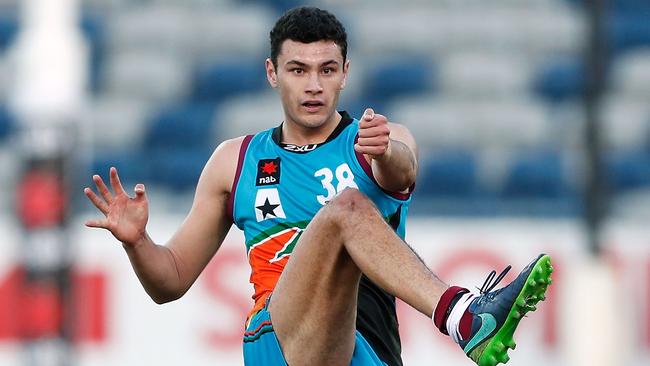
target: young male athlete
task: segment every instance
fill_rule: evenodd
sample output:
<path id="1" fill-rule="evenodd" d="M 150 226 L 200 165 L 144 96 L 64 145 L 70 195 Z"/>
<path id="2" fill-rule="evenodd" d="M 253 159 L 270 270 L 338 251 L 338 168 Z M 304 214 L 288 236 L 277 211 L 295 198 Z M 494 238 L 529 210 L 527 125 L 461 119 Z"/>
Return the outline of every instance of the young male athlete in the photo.
<path id="1" fill-rule="evenodd" d="M 552 269 L 548 255 L 540 255 L 507 287 L 492 291 L 506 273 L 491 273 L 478 295 L 462 287 L 449 287 L 435 276 L 404 241 L 405 218 L 417 169 L 416 143 L 407 129 L 368 109 L 359 121 L 335 109 L 349 70 L 345 29 L 330 12 L 306 6 L 290 10 L 279 19 L 271 32 L 271 56 L 266 61 L 267 80 L 279 93 L 286 118 L 280 126 L 252 135 L 225 141 L 216 149 L 200 176 L 192 208 L 184 222 L 166 245 L 156 245 L 147 234 L 148 206 L 144 185 L 137 183 L 133 199 L 125 193 L 115 168 L 110 169 L 111 192 L 98 175 L 92 176 L 100 195 L 86 187 L 85 194 L 106 217 L 100 220 L 88 220 L 86 226 L 108 229 L 122 244 L 144 289 L 158 304 L 181 298 L 219 248 L 233 222 L 244 232 L 256 302 L 247 320 L 243 344 L 245 365 L 401 365 L 394 295 L 432 319 L 437 329 L 453 338 L 470 358 L 482 366 L 508 362 L 507 349 L 515 346 L 512 336 L 522 316 L 544 298 Z"/>

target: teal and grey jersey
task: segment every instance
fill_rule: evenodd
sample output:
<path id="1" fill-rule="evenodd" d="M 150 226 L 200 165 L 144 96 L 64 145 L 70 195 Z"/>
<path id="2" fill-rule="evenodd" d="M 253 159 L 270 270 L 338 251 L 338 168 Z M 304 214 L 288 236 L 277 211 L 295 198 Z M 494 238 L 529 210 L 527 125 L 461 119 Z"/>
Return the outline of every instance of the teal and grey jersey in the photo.
<path id="1" fill-rule="evenodd" d="M 234 223 L 244 232 L 247 252 L 251 268 L 251 280 L 255 289 L 254 299 L 258 309 L 273 289 L 286 263 L 306 226 L 321 208 L 338 193 L 347 188 L 358 189 L 371 199 L 386 220 L 401 238 L 405 237 L 405 221 L 411 194 L 390 193 L 382 189 L 373 177 L 371 167 L 364 157 L 353 149 L 358 136 L 359 122 L 341 111 L 342 120 L 326 141 L 320 144 L 300 146 L 283 143 L 281 126 L 245 138 L 240 153 L 236 177 L 233 186 L 229 208 Z M 401 350 L 395 308 L 395 299 L 372 283 L 364 275 L 359 288 L 357 327 L 383 361 L 390 365 L 401 365 Z"/>

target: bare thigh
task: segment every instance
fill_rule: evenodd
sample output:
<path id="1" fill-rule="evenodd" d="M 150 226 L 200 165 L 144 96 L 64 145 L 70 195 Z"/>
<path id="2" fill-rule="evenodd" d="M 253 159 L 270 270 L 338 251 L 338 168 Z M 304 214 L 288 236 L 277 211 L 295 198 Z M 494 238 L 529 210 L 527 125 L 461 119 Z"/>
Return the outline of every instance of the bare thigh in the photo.
<path id="1" fill-rule="evenodd" d="M 287 361 L 291 366 L 306 365 L 349 365 L 354 349 L 356 324 L 357 296 L 361 272 L 348 253 L 344 245 L 344 219 L 353 211 L 357 218 L 361 215 L 379 215 L 373 204 L 359 192 L 355 190 L 346 190 L 320 210 L 308 226 L 296 246 L 276 286 L 269 307 L 275 330 Z"/>

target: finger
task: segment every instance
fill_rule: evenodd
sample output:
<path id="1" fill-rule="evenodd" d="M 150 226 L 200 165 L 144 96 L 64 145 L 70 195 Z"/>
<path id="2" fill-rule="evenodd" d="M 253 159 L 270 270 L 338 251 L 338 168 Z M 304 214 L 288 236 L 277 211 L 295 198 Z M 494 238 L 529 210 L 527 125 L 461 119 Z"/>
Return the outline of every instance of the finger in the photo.
<path id="1" fill-rule="evenodd" d="M 366 120 L 369 121 L 373 119 L 374 117 L 374 110 L 371 108 L 367 108 L 364 112 L 363 117 L 362 115 L 362 120 Z"/>
<path id="2" fill-rule="evenodd" d="M 93 180 L 98 189 L 99 192 L 107 204 L 108 202 L 109 206 L 113 201 L 113 197 L 111 193 L 99 175 L 93 175 Z"/>
<path id="3" fill-rule="evenodd" d="M 387 146 L 365 146 L 355 145 L 354 148 L 356 152 L 363 154 L 374 156 L 378 156 L 382 155 L 386 152 L 387 148 Z"/>
<path id="4" fill-rule="evenodd" d="M 109 210 L 109 207 L 107 203 L 103 200 L 98 197 L 90 188 L 87 187 L 83 189 L 86 196 L 87 196 L 94 205 L 97 208 L 104 214 L 108 214 Z"/>
<path id="5" fill-rule="evenodd" d="M 99 228 L 108 229 L 108 222 L 105 220 L 88 220 L 85 222 L 85 226 L 93 228 Z"/>
<path id="6" fill-rule="evenodd" d="M 140 200 L 146 199 L 146 195 L 145 188 L 144 184 L 137 184 L 134 188 L 135 195 L 135 199 L 139 201 Z"/>
<path id="7" fill-rule="evenodd" d="M 360 128 L 358 132 L 359 137 L 364 137 L 385 136 L 389 136 L 390 134 L 390 130 L 387 125 L 384 125 L 380 126 L 375 126 L 364 128 Z"/>
<path id="8" fill-rule="evenodd" d="M 116 195 L 119 194 L 125 194 L 125 192 L 122 185 L 116 168 L 111 166 L 110 171 L 110 177 L 111 185 Z"/>
<path id="9" fill-rule="evenodd" d="M 360 146 L 384 146 L 388 145 L 388 137 L 380 136 L 382 137 L 361 138 L 357 139 L 357 144 Z"/>
<path id="10" fill-rule="evenodd" d="M 359 125 L 360 129 L 368 128 L 370 127 L 384 125 L 388 125 L 388 121 L 386 117 L 380 114 L 374 114 L 373 112 L 373 117 L 369 120 L 364 117 L 361 119 Z"/>
<path id="11" fill-rule="evenodd" d="M 378 125 L 378 121 L 375 119 L 367 120 L 364 118 L 362 118 L 359 123 L 359 130 L 362 130 L 374 127 Z"/>

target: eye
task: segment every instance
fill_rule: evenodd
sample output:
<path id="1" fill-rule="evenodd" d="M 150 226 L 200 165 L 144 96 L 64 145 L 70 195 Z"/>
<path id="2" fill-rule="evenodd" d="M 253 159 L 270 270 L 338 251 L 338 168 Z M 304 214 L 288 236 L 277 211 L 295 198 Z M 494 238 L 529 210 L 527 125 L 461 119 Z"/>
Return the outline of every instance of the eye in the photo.
<path id="1" fill-rule="evenodd" d="M 325 75 L 333 73 L 334 71 L 332 68 L 328 67 L 325 68 L 324 67 L 322 71 Z"/>
<path id="2" fill-rule="evenodd" d="M 301 68 L 292 68 L 294 69 L 289 70 L 293 73 L 297 75 L 300 75 L 304 73 L 304 70 Z"/>

